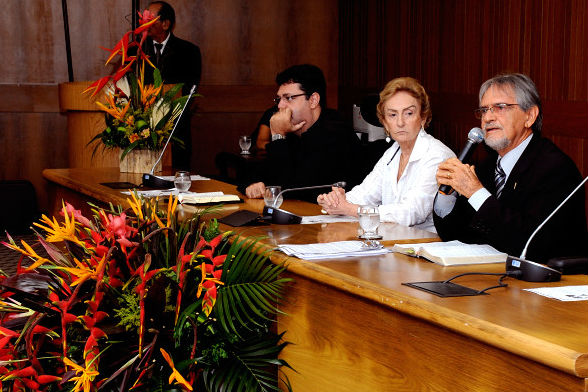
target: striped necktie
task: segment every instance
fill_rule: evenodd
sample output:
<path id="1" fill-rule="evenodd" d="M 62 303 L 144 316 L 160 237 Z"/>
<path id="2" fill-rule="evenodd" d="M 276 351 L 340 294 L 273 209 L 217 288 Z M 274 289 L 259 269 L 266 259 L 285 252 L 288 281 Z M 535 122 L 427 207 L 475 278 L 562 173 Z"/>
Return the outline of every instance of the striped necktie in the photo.
<path id="1" fill-rule="evenodd" d="M 501 158 L 499 158 L 496 165 L 495 172 L 496 195 L 497 198 L 500 198 L 502 191 L 503 191 L 506 179 L 506 175 L 500 163 Z"/>

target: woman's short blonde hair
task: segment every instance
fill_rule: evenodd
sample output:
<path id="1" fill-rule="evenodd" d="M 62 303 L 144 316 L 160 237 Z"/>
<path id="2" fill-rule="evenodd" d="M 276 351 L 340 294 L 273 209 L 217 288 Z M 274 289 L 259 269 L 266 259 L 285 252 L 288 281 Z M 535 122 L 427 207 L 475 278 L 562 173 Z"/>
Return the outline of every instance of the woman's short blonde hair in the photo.
<path id="1" fill-rule="evenodd" d="M 395 94 L 401 91 L 405 91 L 416 99 L 420 105 L 420 115 L 425 121 L 424 127 L 427 128 L 432 118 L 432 113 L 428 96 L 423 86 L 419 82 L 419 81 L 411 77 L 400 77 L 389 81 L 379 95 L 380 96 L 380 100 L 377 106 L 377 116 L 381 123 L 384 124 L 384 103 Z"/>

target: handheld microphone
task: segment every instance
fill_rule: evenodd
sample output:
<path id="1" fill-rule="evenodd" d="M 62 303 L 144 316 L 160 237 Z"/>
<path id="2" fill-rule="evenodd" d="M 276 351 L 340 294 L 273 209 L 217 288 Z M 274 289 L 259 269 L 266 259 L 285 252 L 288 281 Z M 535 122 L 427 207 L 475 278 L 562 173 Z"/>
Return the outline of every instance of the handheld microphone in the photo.
<path id="1" fill-rule="evenodd" d="M 281 224 L 299 224 L 303 218 L 287 211 L 271 206 L 266 205 L 263 210 L 262 217 L 266 220 L 271 220 L 272 223 Z M 285 192 L 294 191 L 317 189 L 335 187 L 343 188 L 347 185 L 345 181 L 340 181 L 332 184 L 303 187 L 285 189 L 278 194 L 275 200 L 279 200 L 279 199 Z"/>
<path id="2" fill-rule="evenodd" d="M 485 135 L 485 131 L 478 127 L 475 127 L 470 130 L 468 134 L 466 144 L 459 155 L 458 158 L 461 162 L 465 163 L 466 160 L 468 160 L 476 146 L 484 140 Z M 439 188 L 439 192 L 446 195 L 450 194 L 454 190 L 448 185 L 443 184 Z"/>
<path id="3" fill-rule="evenodd" d="M 171 188 L 175 186 L 173 181 L 166 180 L 155 175 L 154 176 L 154 171 L 157 165 L 161 160 L 166 149 L 172 137 L 189 102 L 197 87 L 195 83 L 191 89 L 187 99 L 183 107 L 165 144 L 158 158 L 151 169 L 149 173 L 144 173 L 142 176 L 142 185 L 146 187 L 155 188 Z"/>
<path id="4" fill-rule="evenodd" d="M 529 238 L 519 258 L 509 255 L 506 262 L 506 271 L 511 273 L 511 275 L 518 279 L 533 282 L 549 282 L 560 281 L 562 273 L 559 271 L 544 265 L 530 261 L 525 259 L 529 245 L 532 240 L 539 231 L 570 198 L 585 184 L 588 179 L 588 175 L 556 208 L 534 231 Z"/>

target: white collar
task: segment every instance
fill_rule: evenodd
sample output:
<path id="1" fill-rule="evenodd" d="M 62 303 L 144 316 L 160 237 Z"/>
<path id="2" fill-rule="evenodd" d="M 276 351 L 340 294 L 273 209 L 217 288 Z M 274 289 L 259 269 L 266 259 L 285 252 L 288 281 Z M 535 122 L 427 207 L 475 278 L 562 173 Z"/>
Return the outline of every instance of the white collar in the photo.
<path id="1" fill-rule="evenodd" d="M 427 146 L 428 145 L 425 141 L 426 137 L 428 136 L 427 132 L 421 129 L 418 134 L 414 145 L 409 158 L 409 162 L 415 161 L 421 159 L 428 149 Z M 399 147 L 399 145 L 396 141 L 394 144 Z"/>
<path id="2" fill-rule="evenodd" d="M 533 136 L 533 133 L 522 142 L 516 147 L 510 151 L 500 158 L 500 164 L 507 178 L 508 178 L 514 167 L 517 162 L 530 142 Z"/>
<path id="3" fill-rule="evenodd" d="M 162 45 L 161 48 L 161 52 L 162 54 L 166 46 L 167 42 L 168 42 L 171 35 L 169 32 L 166 38 L 163 42 L 160 43 L 154 40 L 153 41 L 154 46 L 154 50 L 156 50 L 155 45 L 155 44 L 159 44 Z"/>

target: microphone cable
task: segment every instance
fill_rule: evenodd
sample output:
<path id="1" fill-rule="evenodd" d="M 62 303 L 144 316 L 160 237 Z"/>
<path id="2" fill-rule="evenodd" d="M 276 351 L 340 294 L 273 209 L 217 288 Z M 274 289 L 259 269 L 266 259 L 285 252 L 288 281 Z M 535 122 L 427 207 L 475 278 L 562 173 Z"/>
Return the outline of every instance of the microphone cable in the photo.
<path id="1" fill-rule="evenodd" d="M 453 280 L 459 277 L 470 275 L 478 275 L 497 276 L 501 276 L 498 280 L 498 284 L 493 286 L 488 287 L 477 292 L 479 294 L 483 294 L 487 291 L 495 288 L 506 287 L 509 285 L 507 283 L 503 283 L 503 279 L 507 277 L 517 275 L 510 272 L 500 273 L 494 273 L 472 272 L 468 272 L 466 273 L 462 273 L 454 276 L 442 282 L 443 283 L 448 283 Z"/>

